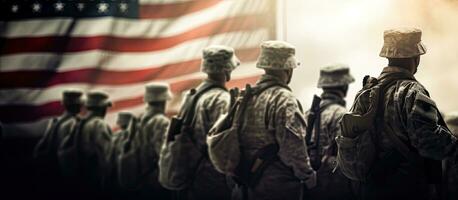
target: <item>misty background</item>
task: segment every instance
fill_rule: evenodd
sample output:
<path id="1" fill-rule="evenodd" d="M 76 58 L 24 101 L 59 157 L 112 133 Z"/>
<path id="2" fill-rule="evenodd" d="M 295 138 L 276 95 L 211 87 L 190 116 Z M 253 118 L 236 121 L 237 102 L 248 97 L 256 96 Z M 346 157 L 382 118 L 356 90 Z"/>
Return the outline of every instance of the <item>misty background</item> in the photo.
<path id="1" fill-rule="evenodd" d="M 458 110 L 458 1 L 452 0 L 305 0 L 279 0 L 278 5 L 279 39 L 283 39 L 295 45 L 297 49 L 296 53 L 301 65 L 294 73 L 293 79 L 291 84 L 293 91 L 306 108 L 310 106 L 313 94 L 321 94 L 320 90 L 316 88 L 320 67 L 337 62 L 348 64 L 356 80 L 351 86 L 347 99 L 347 107 L 349 108 L 357 91 L 362 87 L 362 80 L 365 75 L 378 76 L 383 67 L 387 66 L 387 60 L 378 56 L 383 43 L 383 30 L 399 27 L 413 27 L 420 28 L 423 32 L 422 39 L 427 48 L 427 53 L 421 57 L 421 62 L 416 77 L 429 91 L 441 111 L 445 113 Z"/>

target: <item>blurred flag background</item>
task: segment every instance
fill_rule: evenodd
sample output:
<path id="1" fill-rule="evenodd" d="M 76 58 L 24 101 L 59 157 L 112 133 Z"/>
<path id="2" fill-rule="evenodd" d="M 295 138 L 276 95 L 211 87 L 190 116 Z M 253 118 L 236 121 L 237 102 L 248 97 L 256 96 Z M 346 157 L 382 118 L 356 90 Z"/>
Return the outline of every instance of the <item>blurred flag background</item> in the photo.
<path id="1" fill-rule="evenodd" d="M 274 0 L 95 0 L 89 1 L 39 0 L 35 1 L 2 1 L 0 29 L 0 121 L 5 125 L 5 136 L 38 136 L 42 134 L 49 118 L 64 112 L 60 103 L 62 91 L 67 88 L 79 88 L 85 91 L 98 89 L 108 92 L 114 104 L 105 119 L 114 126 L 117 111 L 128 110 L 140 115 L 145 107 L 143 103 L 144 84 L 153 81 L 169 82 L 175 97 L 168 106 L 168 113 L 174 113 L 178 109 L 182 92 L 197 85 L 204 76 L 200 71 L 201 50 L 212 43 L 232 46 L 243 64 L 233 73 L 229 87 L 241 87 L 248 83 L 254 83 L 260 73 L 254 66 L 259 50 L 259 45 L 262 41 L 276 38 L 276 8 Z"/>
<path id="2" fill-rule="evenodd" d="M 168 107 L 169 114 L 175 112 L 179 104 L 181 92 L 194 86 L 199 82 L 203 74 L 199 73 L 201 49 L 210 44 L 224 44 L 234 47 L 243 64 L 240 68 L 234 71 L 234 79 L 228 87 L 242 86 L 246 83 L 254 83 L 260 73 L 254 66 L 260 42 L 270 39 L 286 40 L 297 47 L 296 54 L 302 65 L 295 70 L 291 84 L 293 91 L 306 109 L 310 106 L 313 94 L 321 93 L 316 87 L 320 67 L 336 62 L 347 63 L 356 79 L 356 83 L 351 85 L 347 100 L 350 106 L 357 90 L 361 88 L 361 81 L 364 75 L 378 76 L 382 68 L 387 65 L 386 59 L 378 56 L 383 40 L 383 30 L 400 27 L 416 27 L 422 29 L 424 42 L 429 50 L 421 59 L 420 68 L 416 76 L 428 90 L 442 112 L 447 113 L 458 110 L 458 0 L 284 0 L 83 0 L 0 0 L 0 121 L 6 124 L 7 136 L 38 135 L 42 133 L 47 119 L 62 112 L 59 102 L 62 89 L 75 86 L 85 90 L 100 89 L 108 92 L 115 104 L 106 118 L 113 125 L 117 111 L 131 110 L 138 114 L 144 109 L 142 102 L 143 84 L 156 80 L 169 82 L 176 97 Z"/>

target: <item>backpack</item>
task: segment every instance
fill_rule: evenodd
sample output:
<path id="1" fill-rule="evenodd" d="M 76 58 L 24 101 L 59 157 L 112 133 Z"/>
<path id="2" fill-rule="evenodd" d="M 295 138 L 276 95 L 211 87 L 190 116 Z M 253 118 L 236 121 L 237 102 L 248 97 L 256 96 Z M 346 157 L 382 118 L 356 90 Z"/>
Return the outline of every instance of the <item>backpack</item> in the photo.
<path id="1" fill-rule="evenodd" d="M 269 144 L 259 150 L 256 154 L 256 158 L 250 162 L 249 167 L 244 167 L 240 166 L 240 159 L 241 155 L 239 135 L 244 123 L 243 117 L 246 109 L 247 103 L 251 100 L 253 96 L 261 94 L 265 90 L 274 86 L 287 87 L 278 83 L 262 83 L 252 88 L 248 84 L 245 90 L 237 99 L 227 114 L 220 117 L 208 134 L 207 139 L 208 150 L 210 159 L 216 170 L 233 178 L 236 183 L 248 187 L 254 187 L 260 179 L 265 168 L 277 158 L 278 144 Z"/>
<path id="2" fill-rule="evenodd" d="M 416 80 L 402 73 L 392 73 L 385 81 L 380 81 L 375 78 L 367 76 L 364 78 L 363 87 L 357 94 L 353 105 L 349 113 L 344 114 L 340 123 L 343 137 L 337 137 L 338 152 L 337 157 L 338 166 L 346 177 L 352 180 L 365 182 L 372 180 L 381 171 L 388 169 L 381 169 L 391 164 L 386 164 L 396 159 L 386 158 L 377 159 L 379 148 L 377 143 L 382 130 L 386 130 L 388 138 L 391 142 L 395 144 L 396 150 L 400 154 L 409 160 L 416 160 L 413 154 L 405 144 L 389 128 L 385 129 L 384 116 L 384 95 L 387 89 L 394 85 L 400 80 Z M 361 102 L 369 105 L 365 113 L 361 114 L 356 113 L 357 107 Z M 351 140 L 352 145 L 340 145 L 338 140 L 343 139 Z"/>
<path id="3" fill-rule="evenodd" d="M 180 111 L 179 115 L 172 118 L 159 158 L 159 183 L 165 188 L 172 190 L 181 190 L 189 186 L 194 179 L 192 176 L 201 162 L 207 155 L 206 149 L 199 148 L 193 138 L 193 129 L 192 124 L 194 120 L 196 103 L 202 95 L 213 88 L 220 88 L 226 90 L 224 87 L 213 84 L 204 84 L 201 88 L 191 90 L 186 97 L 185 102 Z M 192 160 L 189 155 L 200 155 L 199 160 Z"/>

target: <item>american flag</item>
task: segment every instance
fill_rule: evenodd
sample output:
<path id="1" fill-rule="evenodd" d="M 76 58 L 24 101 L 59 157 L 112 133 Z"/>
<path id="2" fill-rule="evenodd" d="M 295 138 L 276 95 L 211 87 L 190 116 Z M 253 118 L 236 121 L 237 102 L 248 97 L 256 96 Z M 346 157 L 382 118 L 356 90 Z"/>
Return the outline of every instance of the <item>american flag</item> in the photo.
<path id="1" fill-rule="evenodd" d="M 243 63 L 233 74 L 229 87 L 243 86 L 247 83 L 254 83 L 259 75 L 254 63 L 259 53 L 259 45 L 261 41 L 275 38 L 275 0 L 87 0 L 0 0 L 0 42 L 1 46 L 0 65 L 0 121 L 6 125 L 7 132 L 18 134 L 26 132 L 39 134 L 49 118 L 60 114 L 63 110 L 60 104 L 62 90 L 69 88 L 79 88 L 86 91 L 96 89 L 108 92 L 114 104 L 105 118 L 113 126 L 118 110 L 128 110 L 138 114 L 144 110 L 143 98 L 144 84 L 153 81 L 164 81 L 170 83 L 172 91 L 176 97 L 180 97 L 182 92 L 197 85 L 204 76 L 200 71 L 201 50 L 212 43 L 232 46 Z M 175 98 L 168 107 L 171 113 L 177 108 L 180 100 Z"/>

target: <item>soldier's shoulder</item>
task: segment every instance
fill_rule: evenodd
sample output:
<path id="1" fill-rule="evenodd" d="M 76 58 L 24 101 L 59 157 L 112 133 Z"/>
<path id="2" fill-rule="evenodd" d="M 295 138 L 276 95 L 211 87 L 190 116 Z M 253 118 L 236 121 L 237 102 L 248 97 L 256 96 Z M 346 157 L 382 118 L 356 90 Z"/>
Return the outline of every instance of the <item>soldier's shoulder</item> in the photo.
<path id="1" fill-rule="evenodd" d="M 420 82 L 411 80 L 401 80 L 399 84 L 398 92 L 407 94 L 418 93 L 428 94 L 428 92 L 426 89 Z"/>
<path id="2" fill-rule="evenodd" d="M 157 123 L 167 123 L 171 120 L 164 114 L 162 113 L 158 114 L 157 114 L 149 121 L 153 121 Z"/>
<path id="3" fill-rule="evenodd" d="M 204 104 L 210 103 L 214 101 L 219 101 L 224 100 L 228 101 L 230 100 L 230 96 L 229 92 L 221 88 L 213 88 L 211 89 L 202 95 L 201 99 L 206 103 Z"/>

